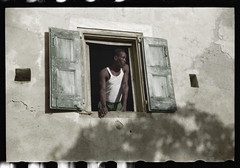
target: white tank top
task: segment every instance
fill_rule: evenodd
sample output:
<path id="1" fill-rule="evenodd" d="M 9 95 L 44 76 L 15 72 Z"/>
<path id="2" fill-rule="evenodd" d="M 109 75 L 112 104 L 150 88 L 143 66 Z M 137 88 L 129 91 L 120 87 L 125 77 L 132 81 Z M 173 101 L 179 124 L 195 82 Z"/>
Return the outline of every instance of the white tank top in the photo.
<path id="1" fill-rule="evenodd" d="M 114 76 L 111 72 L 109 68 L 107 66 L 108 73 L 109 71 L 110 76 L 109 80 L 106 83 L 106 101 L 109 102 L 113 103 L 118 102 L 122 101 L 121 100 L 122 94 L 120 87 L 121 89 L 121 85 L 124 73 L 123 72 L 122 67 L 120 70 L 120 74 L 118 76 Z"/>

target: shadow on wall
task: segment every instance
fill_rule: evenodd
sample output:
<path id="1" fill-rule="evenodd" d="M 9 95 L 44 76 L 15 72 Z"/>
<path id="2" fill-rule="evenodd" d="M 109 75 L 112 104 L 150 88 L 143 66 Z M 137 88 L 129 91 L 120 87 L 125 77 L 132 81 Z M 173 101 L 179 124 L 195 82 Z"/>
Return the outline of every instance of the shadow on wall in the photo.
<path id="1" fill-rule="evenodd" d="M 233 160 L 234 154 L 234 126 L 225 126 L 216 116 L 203 111 L 200 111 L 195 108 L 194 104 L 188 103 L 184 108 L 180 108 L 175 114 L 158 114 L 162 116 L 158 119 L 141 117 L 130 121 L 124 125 L 118 121 L 118 126 L 115 125 L 109 129 L 109 125 L 102 120 L 95 126 L 84 129 L 81 130 L 75 145 L 60 158 L 57 159 L 61 160 L 104 160 L 113 160 L 136 161 L 140 160 L 151 161 L 157 160 L 162 161 L 166 160 L 185 161 L 205 160 L 206 161 L 218 161 Z M 195 125 L 194 129 L 187 128 L 190 126 L 182 123 L 190 119 Z"/>

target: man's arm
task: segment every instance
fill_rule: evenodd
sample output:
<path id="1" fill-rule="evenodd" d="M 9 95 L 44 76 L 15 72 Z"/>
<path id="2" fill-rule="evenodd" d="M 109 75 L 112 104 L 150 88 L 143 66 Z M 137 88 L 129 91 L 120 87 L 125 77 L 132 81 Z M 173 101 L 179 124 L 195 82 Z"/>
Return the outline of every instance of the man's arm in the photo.
<path id="1" fill-rule="evenodd" d="M 103 117 L 107 114 L 108 110 L 106 104 L 106 84 L 107 74 L 108 76 L 106 69 L 105 69 L 101 70 L 101 71 L 99 75 L 99 79 L 100 91 L 100 96 L 101 108 L 99 110 L 99 117 Z"/>
<path id="2" fill-rule="evenodd" d="M 123 111 L 123 112 L 127 110 L 127 104 L 128 92 L 129 88 L 128 83 L 129 70 L 129 66 L 127 65 L 126 64 L 123 68 L 124 76 L 123 75 L 122 86 L 122 95 L 123 93 L 122 102 L 122 106 L 123 106 L 121 111 Z"/>

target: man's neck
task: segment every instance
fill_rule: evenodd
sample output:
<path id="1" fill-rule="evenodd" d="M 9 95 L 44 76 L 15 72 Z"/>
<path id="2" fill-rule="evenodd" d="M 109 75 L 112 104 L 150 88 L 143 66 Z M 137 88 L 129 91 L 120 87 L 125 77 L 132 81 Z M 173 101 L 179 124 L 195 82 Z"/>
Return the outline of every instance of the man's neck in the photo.
<path id="1" fill-rule="evenodd" d="M 109 68 L 114 71 L 117 72 L 119 72 L 121 68 L 121 67 L 118 66 L 114 64 L 109 67 Z"/>

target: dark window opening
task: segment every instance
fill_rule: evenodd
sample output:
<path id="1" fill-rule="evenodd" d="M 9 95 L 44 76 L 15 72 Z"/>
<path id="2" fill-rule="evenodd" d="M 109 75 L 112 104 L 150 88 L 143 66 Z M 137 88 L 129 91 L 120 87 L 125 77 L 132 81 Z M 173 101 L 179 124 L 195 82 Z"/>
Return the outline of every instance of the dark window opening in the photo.
<path id="1" fill-rule="evenodd" d="M 129 62 L 129 58 L 128 47 L 124 46 L 105 45 L 101 44 L 87 43 L 89 44 L 90 56 L 90 65 L 91 93 L 91 105 L 92 111 L 98 111 L 98 104 L 100 100 L 99 89 L 99 74 L 100 70 L 106 67 L 110 66 L 113 59 L 114 50 L 117 48 L 121 48 L 126 52 L 127 56 L 127 63 L 131 69 Z M 134 111 L 133 99 L 132 90 L 131 79 L 131 75 L 129 72 L 129 81 L 128 79 L 129 88 L 127 104 L 127 111 Z"/>
<path id="2" fill-rule="evenodd" d="M 195 74 L 189 74 L 190 78 L 190 81 L 191 87 L 197 87 L 198 88 L 199 87 L 197 77 Z"/>

